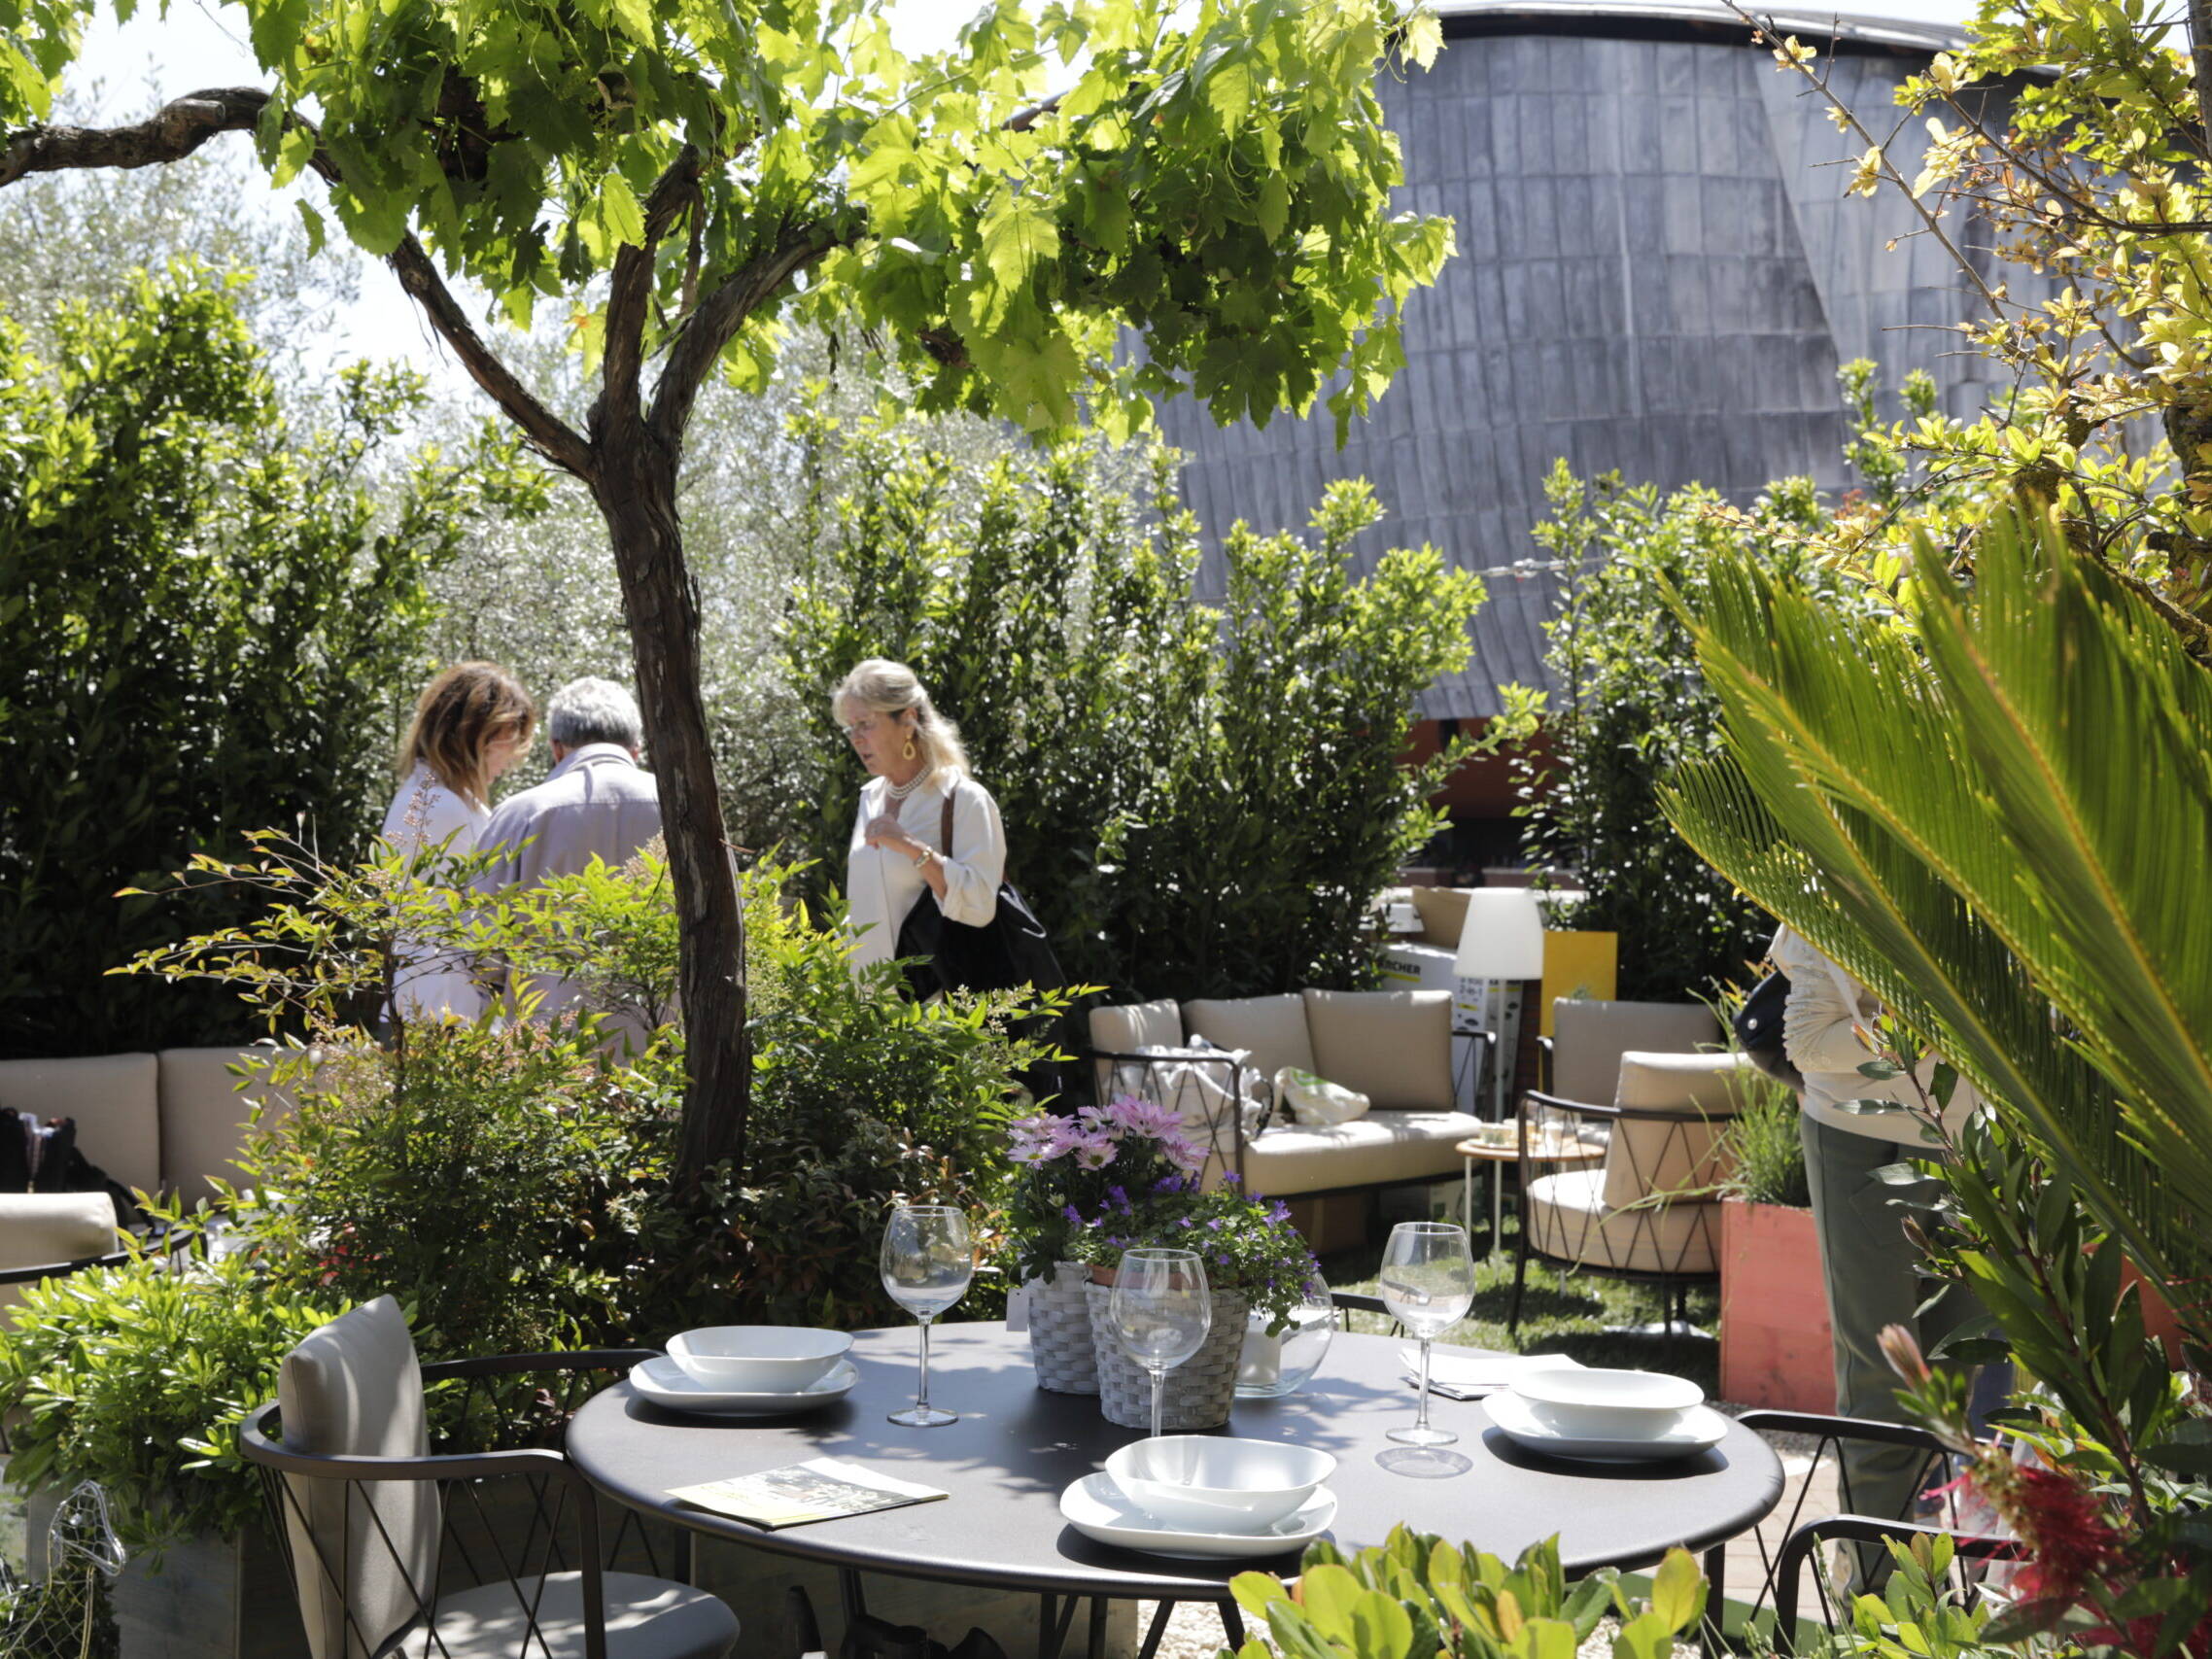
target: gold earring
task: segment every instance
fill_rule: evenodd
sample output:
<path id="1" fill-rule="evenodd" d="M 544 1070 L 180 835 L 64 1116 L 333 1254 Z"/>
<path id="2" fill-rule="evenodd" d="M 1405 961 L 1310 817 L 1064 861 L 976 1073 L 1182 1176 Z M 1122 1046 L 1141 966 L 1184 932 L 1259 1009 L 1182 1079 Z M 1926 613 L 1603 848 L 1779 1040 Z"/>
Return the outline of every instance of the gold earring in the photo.
<path id="1" fill-rule="evenodd" d="M 902 759 L 911 760 L 916 757 L 916 749 L 914 740 L 910 736 L 902 748 Z"/>

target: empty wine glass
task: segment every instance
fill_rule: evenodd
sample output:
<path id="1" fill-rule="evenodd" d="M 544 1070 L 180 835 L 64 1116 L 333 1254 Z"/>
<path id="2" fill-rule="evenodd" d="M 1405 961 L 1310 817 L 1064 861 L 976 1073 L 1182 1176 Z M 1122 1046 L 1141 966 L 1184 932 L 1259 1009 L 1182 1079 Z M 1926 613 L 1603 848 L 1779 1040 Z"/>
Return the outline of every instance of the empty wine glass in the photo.
<path id="1" fill-rule="evenodd" d="M 974 1266 L 967 1218 L 959 1208 L 946 1205 L 912 1205 L 896 1208 L 885 1230 L 881 1255 L 881 1277 L 889 1296 L 919 1321 L 920 1364 L 916 1403 L 912 1408 L 888 1414 L 889 1421 L 907 1426 L 933 1427 L 956 1422 L 957 1413 L 931 1406 L 927 1396 L 930 1321 L 957 1303 L 968 1289 Z"/>
<path id="2" fill-rule="evenodd" d="M 1211 1326 L 1211 1299 L 1203 1265 L 1195 1252 L 1148 1246 L 1124 1252 L 1110 1297 L 1110 1319 L 1115 1335 L 1128 1358 L 1148 1372 L 1152 1379 L 1151 1433 L 1156 1438 L 1161 1434 L 1163 1386 L 1166 1371 L 1191 1358 L 1202 1346 Z"/>
<path id="3" fill-rule="evenodd" d="M 1414 1446 L 1440 1446 L 1457 1441 L 1457 1433 L 1430 1427 L 1430 1356 L 1433 1339 L 1463 1318 L 1472 1304 L 1474 1271 L 1466 1229 L 1450 1223 L 1399 1223 L 1388 1238 L 1380 1274 L 1380 1297 L 1393 1317 L 1418 1338 L 1420 1355 L 1418 1422 L 1411 1428 L 1388 1430 L 1387 1438 Z"/>

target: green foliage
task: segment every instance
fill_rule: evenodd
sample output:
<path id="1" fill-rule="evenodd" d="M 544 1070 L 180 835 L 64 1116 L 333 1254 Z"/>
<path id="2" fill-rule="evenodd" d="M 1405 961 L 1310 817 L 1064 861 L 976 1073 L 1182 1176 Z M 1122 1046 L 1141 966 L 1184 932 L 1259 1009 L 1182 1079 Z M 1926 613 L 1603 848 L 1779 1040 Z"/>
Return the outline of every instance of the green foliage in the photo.
<path id="1" fill-rule="evenodd" d="M 1536 538 L 1573 571 L 1565 612 L 1547 625 L 1547 666 L 1563 692 L 1543 720 L 1544 747 L 1522 750 L 1516 760 L 1531 861 L 1589 895 L 1573 914 L 1574 927 L 1617 932 L 1620 938 L 1618 994 L 1625 999 L 1672 1001 L 1708 996 L 1762 955 L 1773 925 L 1763 912 L 1668 828 L 1659 804 L 1660 789 L 1679 765 L 1710 756 L 1719 747 L 1718 704 L 1698 672 L 1693 639 L 1669 605 L 1676 594 L 1696 602 L 1714 560 L 1731 553 L 1823 591 L 1838 589 L 1805 545 L 1821 513 L 1812 483 L 1803 477 L 1776 482 L 1750 512 L 1734 511 L 1712 491 L 1694 484 L 1663 496 L 1653 485 L 1625 486 L 1617 473 L 1585 483 L 1559 462 L 1544 486 L 1551 516 L 1535 530 Z"/>
<path id="2" fill-rule="evenodd" d="M 1228 594 L 1219 609 L 1192 600 L 1197 531 L 1156 457 L 1150 517 L 1114 483 L 1106 461 L 1074 448 L 992 465 L 971 501 L 922 431 L 868 425 L 849 436 L 818 419 L 801 427 L 805 441 L 856 456 L 847 494 L 809 498 L 825 550 L 798 592 L 783 642 L 790 679 L 819 731 L 804 847 L 823 884 L 842 877 L 861 776 L 829 724 L 826 695 L 855 660 L 881 654 L 911 663 L 962 732 L 977 772 L 1002 808 L 1012 875 L 1049 928 L 1066 972 L 1124 996 L 1257 994 L 1310 984 L 1363 984 L 1372 967 L 1361 926 L 1369 898 L 1438 821 L 1425 804 L 1464 747 L 1416 770 L 1399 765 L 1415 696 L 1463 660 L 1480 584 L 1428 549 L 1388 553 L 1365 582 L 1344 573 L 1349 545 L 1380 513 L 1365 485 L 1334 485 L 1316 513 L 1311 539 L 1232 530 L 1225 545 Z"/>
<path id="3" fill-rule="evenodd" d="M 7 1478 L 21 1489 L 66 1490 L 87 1478 L 106 1486 L 119 1535 L 132 1552 L 154 1551 L 196 1531 L 231 1536 L 260 1518 L 259 1482 L 237 1451 L 236 1427 L 247 1411 L 275 1398 L 278 1363 L 307 1332 L 347 1310 L 348 1299 L 319 1287 L 294 1289 L 272 1281 L 262 1266 L 244 1255 L 194 1256 L 177 1271 L 157 1257 L 26 1285 L 0 1347 L 0 1408 L 12 1413 Z"/>
<path id="4" fill-rule="evenodd" d="M 2195 920 L 2211 903 L 2202 849 L 2212 812 L 2212 680 L 2155 611 L 2043 520 L 1992 525 L 1977 551 L 1971 594 L 1950 576 L 1932 546 L 1918 550 L 1918 635 L 1910 638 L 1887 617 L 1839 609 L 1738 557 L 1719 562 L 1692 623 L 1703 670 L 1723 703 L 1727 752 L 1683 769 L 1665 805 L 1674 823 L 1714 865 L 1852 975 L 2025 1130 L 2151 1275 L 2165 1282 L 2205 1283 L 2212 1159 L 2212 938 Z"/>
<path id="5" fill-rule="evenodd" d="M 1801 1109 L 1795 1092 L 1777 1080 L 1761 1076 L 1748 1084 L 1749 1101 L 1727 1124 L 1722 1135 L 1723 1154 L 1729 1173 L 1723 1184 L 1724 1194 L 1750 1202 L 1810 1209 L 1812 1201 L 1799 1123 Z"/>
<path id="6" fill-rule="evenodd" d="M 63 308 L 52 362 L 32 357 L 17 327 L 0 320 L 0 717 L 9 731 L 10 782 L 0 818 L 0 1054 L 70 1054 L 95 1039 L 114 1050 L 206 1044 L 242 1031 L 235 1008 L 218 995 L 100 977 L 135 950 L 239 916 L 233 899 L 197 894 L 172 910 L 113 895 L 257 824 L 304 820 L 334 854 L 357 847 L 390 784 L 383 747 L 389 688 L 415 675 L 427 571 L 450 553 L 474 514 L 530 506 L 537 487 L 503 444 L 453 459 L 418 452 L 382 509 L 360 476 L 382 460 L 420 397 L 410 376 L 355 370 L 345 378 L 337 426 L 303 432 L 285 419 L 225 281 L 182 264 L 160 278 L 138 277 L 119 309 Z"/>
<path id="7" fill-rule="evenodd" d="M 1398 1526 L 1384 1542 L 1348 1557 L 1326 1539 L 1308 1546 L 1295 1592 L 1269 1573 L 1242 1573 L 1231 1581 L 1232 1594 L 1246 1613 L 1266 1627 L 1273 1648 L 1253 1635 L 1237 1659 L 1571 1659 L 1609 1614 L 1619 1621 L 1609 1648 L 1615 1659 L 1671 1659 L 1676 1637 L 1693 1630 L 1704 1611 L 1708 1587 L 1689 1553 L 1671 1549 L 1653 1576 L 1651 1596 L 1642 1603 L 1627 1595 L 1612 1568 L 1568 1582 L 1561 1565 L 1556 1537 L 1530 1545 L 1510 1567 L 1495 1556 Z"/>
<path id="8" fill-rule="evenodd" d="M 1102 1203 L 1066 1249 L 1067 1260 L 1101 1267 L 1117 1268 L 1125 1250 L 1150 1246 L 1190 1250 L 1199 1255 L 1211 1290 L 1242 1296 L 1250 1312 L 1267 1315 L 1270 1335 L 1288 1329 L 1322 1268 L 1309 1246 L 1291 1222 L 1288 1205 L 1247 1194 L 1231 1182 L 1203 1192 L 1190 1192 L 1190 1179 L 1181 1177 L 1165 1188 L 1155 1186 Z"/>

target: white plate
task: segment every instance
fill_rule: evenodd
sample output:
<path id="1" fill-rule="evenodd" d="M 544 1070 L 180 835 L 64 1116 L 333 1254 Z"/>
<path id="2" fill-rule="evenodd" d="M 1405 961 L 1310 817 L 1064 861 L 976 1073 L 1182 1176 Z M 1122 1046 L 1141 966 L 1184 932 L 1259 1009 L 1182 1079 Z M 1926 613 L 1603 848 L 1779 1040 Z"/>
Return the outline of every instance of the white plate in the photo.
<path id="1" fill-rule="evenodd" d="M 1646 1462 L 1670 1460 L 1701 1452 L 1718 1443 L 1727 1433 L 1729 1419 L 1708 1405 L 1692 1406 L 1665 1416 L 1655 1433 L 1630 1438 L 1569 1434 L 1547 1420 L 1538 1407 L 1509 1391 L 1491 1395 L 1483 1403 L 1494 1424 L 1510 1438 L 1530 1449 L 1560 1458 L 1612 1462 Z"/>
<path id="2" fill-rule="evenodd" d="M 856 1385 L 859 1373 L 849 1362 L 843 1362 L 810 1388 L 792 1393 L 743 1393 L 722 1390 L 696 1381 L 673 1361 L 663 1356 L 643 1361 L 632 1368 L 629 1379 L 639 1397 L 668 1409 L 700 1414 L 745 1417 L 782 1415 L 802 1411 L 840 1399 Z"/>
<path id="3" fill-rule="evenodd" d="M 1062 1491 L 1060 1513 L 1078 1532 L 1098 1541 L 1148 1553 L 1186 1559 L 1268 1558 L 1297 1551 L 1331 1525 L 1337 1507 L 1334 1495 L 1325 1486 L 1318 1488 L 1300 1508 L 1258 1534 L 1211 1534 L 1171 1529 L 1136 1505 L 1102 1470 L 1077 1481 Z"/>
<path id="4" fill-rule="evenodd" d="M 1580 1369 L 1580 1363 L 1564 1354 L 1492 1354 L 1433 1349 L 1430 1374 L 1431 1386 L 1454 1390 L 1470 1397 L 1510 1387 L 1522 1377 L 1540 1370 Z M 1404 1346 L 1399 1355 L 1410 1378 L 1419 1376 L 1419 1352 L 1416 1346 Z"/>

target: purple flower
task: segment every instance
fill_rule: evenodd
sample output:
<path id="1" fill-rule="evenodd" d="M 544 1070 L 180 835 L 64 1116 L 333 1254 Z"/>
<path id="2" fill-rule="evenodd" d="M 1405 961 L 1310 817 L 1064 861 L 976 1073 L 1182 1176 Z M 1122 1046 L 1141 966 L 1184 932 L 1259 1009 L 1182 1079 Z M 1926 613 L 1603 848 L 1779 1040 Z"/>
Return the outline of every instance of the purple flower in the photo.
<path id="1" fill-rule="evenodd" d="M 1083 1217 L 1073 1204 L 1069 1203 L 1063 1206 L 1062 1213 L 1066 1220 L 1075 1225 L 1082 1225 Z"/>
<path id="2" fill-rule="evenodd" d="M 1225 1218 L 1217 1217 L 1209 1220 L 1206 1225 L 1210 1230 L 1220 1231 L 1227 1224 Z"/>
<path id="3" fill-rule="evenodd" d="M 1131 1207 L 1129 1198 L 1123 1187 L 1117 1185 L 1111 1185 L 1108 1190 L 1108 1197 L 1118 1207 L 1125 1210 Z"/>
<path id="4" fill-rule="evenodd" d="M 1277 1199 L 1268 1210 L 1266 1219 L 1271 1223 L 1284 1223 L 1291 1219 L 1291 1211 L 1287 1203 Z"/>
<path id="5" fill-rule="evenodd" d="M 1231 1184 L 1240 1184 L 1241 1180 L 1240 1175 L 1233 1171 L 1225 1171 L 1222 1178 L 1225 1183 Z"/>
<path id="6" fill-rule="evenodd" d="M 1186 1184 L 1184 1178 L 1176 1175 L 1168 1175 L 1158 1180 L 1154 1185 L 1153 1191 L 1157 1193 L 1174 1193 L 1183 1191 Z"/>
<path id="7" fill-rule="evenodd" d="M 1180 1228 L 1189 1229 L 1193 1227 L 1193 1221 L 1188 1216 L 1179 1217 L 1177 1224 Z"/>

